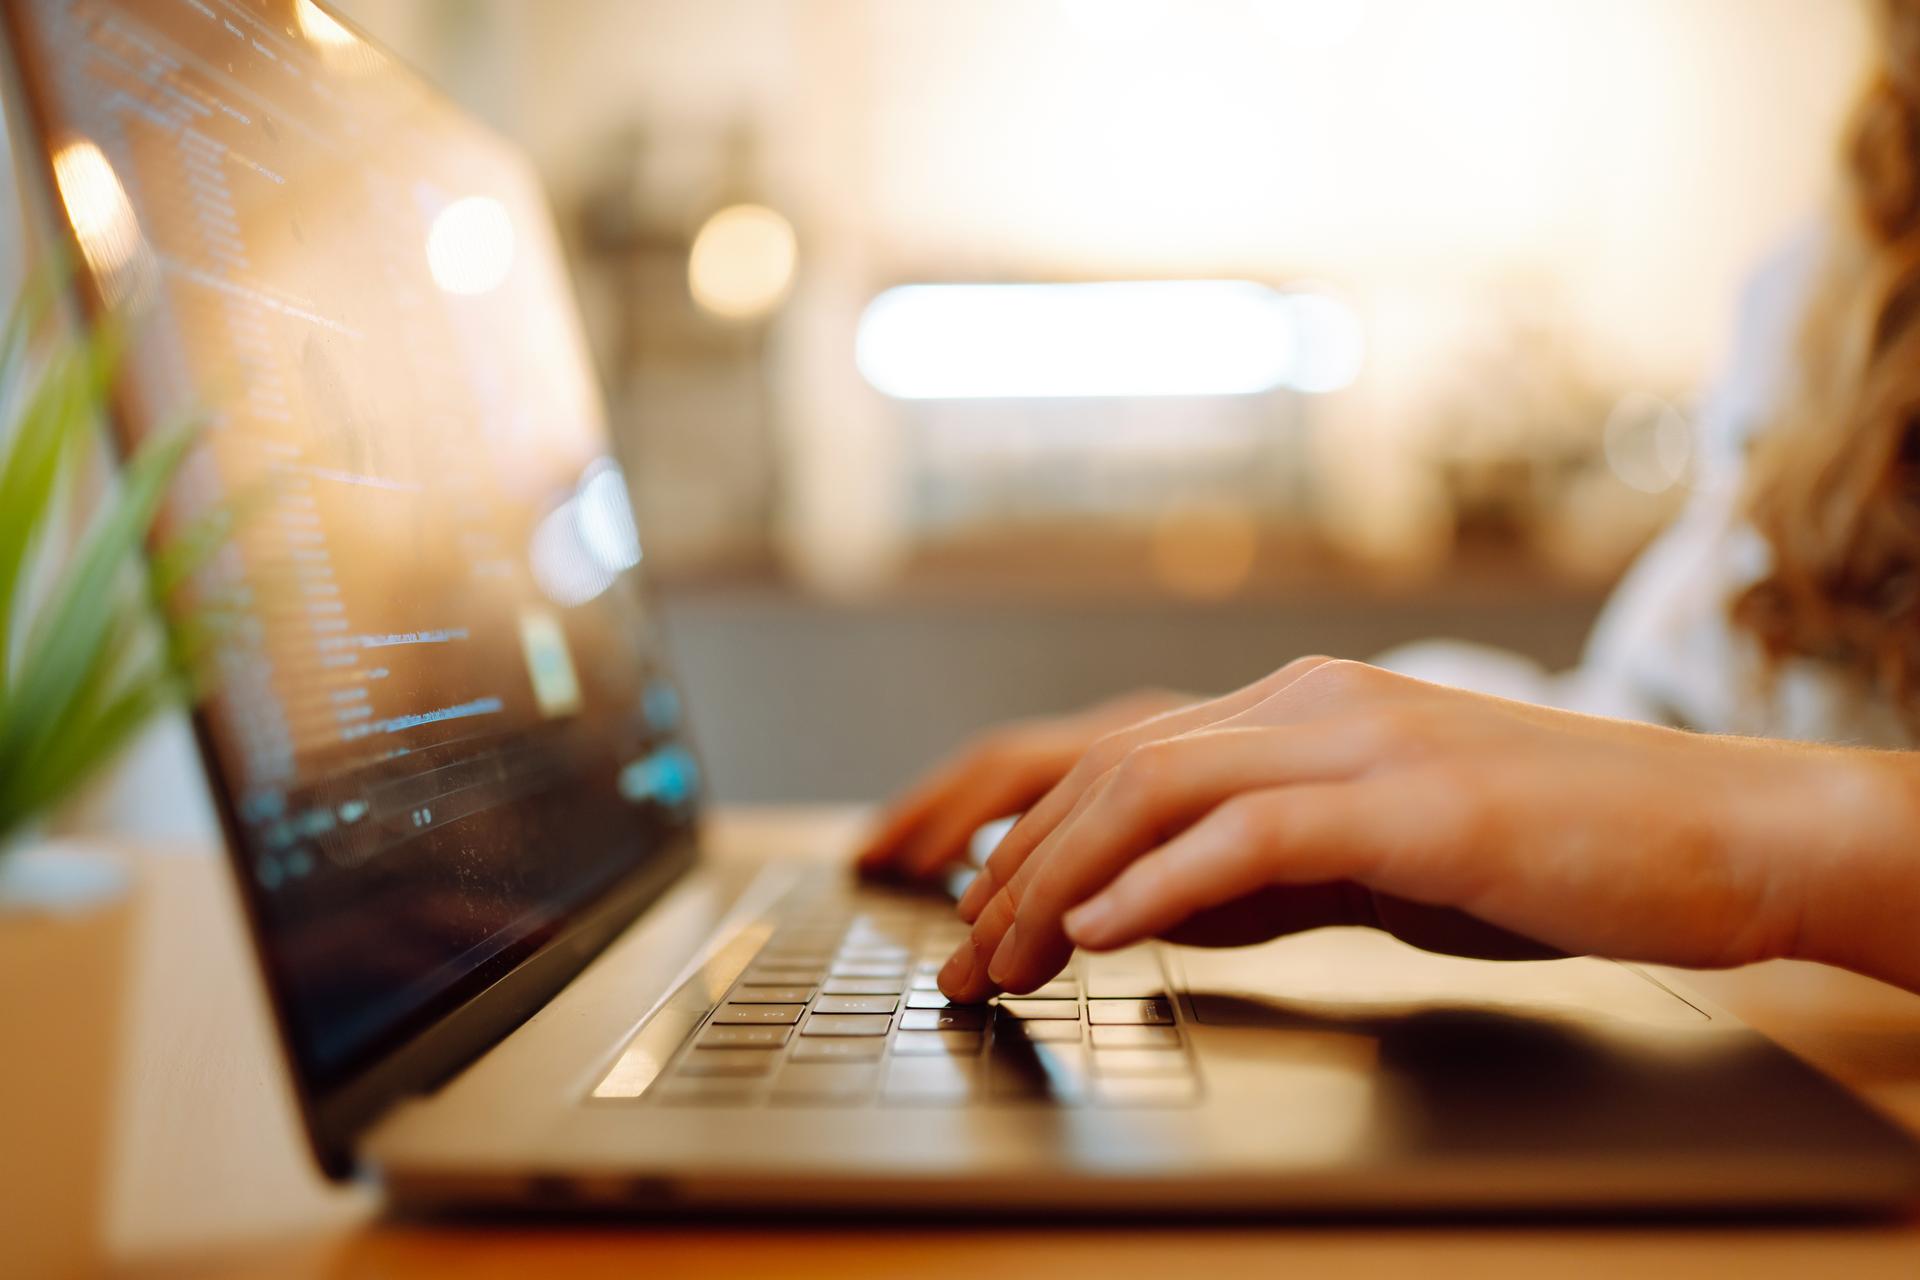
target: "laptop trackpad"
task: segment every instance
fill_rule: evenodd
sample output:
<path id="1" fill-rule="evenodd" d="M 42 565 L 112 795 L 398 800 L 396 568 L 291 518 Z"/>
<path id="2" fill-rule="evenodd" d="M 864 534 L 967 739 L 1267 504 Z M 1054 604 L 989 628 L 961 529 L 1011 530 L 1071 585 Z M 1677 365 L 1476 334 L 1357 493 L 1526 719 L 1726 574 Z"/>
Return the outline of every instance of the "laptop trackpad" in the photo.
<path id="1" fill-rule="evenodd" d="M 1182 949 L 1175 953 L 1195 1019 L 1203 1024 L 1281 1028 L 1332 1022 L 1376 1022 L 1445 1011 L 1517 1014 L 1579 1020 L 1613 1019 L 1652 1024 L 1700 1023 L 1706 1015 L 1634 968 L 1590 957 L 1528 962 L 1473 960 L 1424 952 L 1372 929 L 1329 929 L 1282 939 L 1256 947 L 1218 950 Z"/>

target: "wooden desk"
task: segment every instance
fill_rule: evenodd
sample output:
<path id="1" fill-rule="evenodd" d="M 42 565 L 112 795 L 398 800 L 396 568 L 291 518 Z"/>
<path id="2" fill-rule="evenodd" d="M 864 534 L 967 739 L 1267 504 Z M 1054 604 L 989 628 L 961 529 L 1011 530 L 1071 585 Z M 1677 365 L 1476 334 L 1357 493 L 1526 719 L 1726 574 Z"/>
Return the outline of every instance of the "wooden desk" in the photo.
<path id="1" fill-rule="evenodd" d="M 1916 1280 L 1920 1275 L 1920 1217 L 1884 1224 L 1395 1227 L 1297 1226 L 935 1228 L 884 1224 L 458 1228 L 385 1221 L 369 1192 L 328 1187 L 314 1173 L 301 1143 L 222 865 L 201 850 L 150 857 L 147 904 L 123 1092 L 110 1239 L 122 1273 L 140 1276 L 544 1277 L 553 1275 L 846 1277 L 1209 1275 L 1490 1277 L 1713 1276 Z M 1685 978 L 1920 1132 L 1920 998 L 1849 974 L 1776 963 L 1739 972 Z M 848 809 L 732 812 L 715 821 L 711 843 L 718 856 L 838 856 L 859 817 Z"/>

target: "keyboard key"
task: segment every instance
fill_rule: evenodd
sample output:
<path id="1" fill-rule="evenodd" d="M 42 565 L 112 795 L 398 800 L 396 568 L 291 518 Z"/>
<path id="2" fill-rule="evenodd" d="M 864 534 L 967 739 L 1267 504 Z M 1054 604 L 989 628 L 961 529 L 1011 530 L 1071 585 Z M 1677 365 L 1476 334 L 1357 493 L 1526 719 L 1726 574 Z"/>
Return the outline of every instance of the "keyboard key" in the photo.
<path id="1" fill-rule="evenodd" d="M 974 1060 L 950 1056 L 916 1056 L 892 1059 L 888 1064 L 882 1096 L 890 1103 L 921 1104 L 956 1104 L 970 1100 L 980 1092 L 978 1064 Z"/>
<path id="2" fill-rule="evenodd" d="M 918 1056 L 972 1056 L 978 1053 L 985 1037 L 978 1031 L 902 1030 L 893 1040 L 892 1047 L 895 1055 Z"/>
<path id="3" fill-rule="evenodd" d="M 1005 1017 L 1022 1020 L 1078 1020 L 1080 1007 L 1078 1001 L 1010 998 L 1002 997 L 997 1004 Z"/>
<path id="4" fill-rule="evenodd" d="M 708 1025 L 697 1043 L 700 1048 L 743 1048 L 774 1049 L 785 1044 L 792 1031 L 791 1026 Z"/>
<path id="5" fill-rule="evenodd" d="M 892 1019 L 886 1015 L 847 1014 L 815 1014 L 808 1017 L 800 1033 L 804 1036 L 885 1036 L 890 1028 Z"/>
<path id="6" fill-rule="evenodd" d="M 824 975 L 824 970 L 818 967 L 777 966 L 756 964 L 748 969 L 741 977 L 742 985 L 812 986 L 818 983 Z"/>
<path id="7" fill-rule="evenodd" d="M 819 988 L 824 994 L 839 995 L 869 994 L 899 996 L 904 988 L 900 978 L 844 977 L 830 977 Z"/>
<path id="8" fill-rule="evenodd" d="M 1158 1049 L 1096 1049 L 1093 1055 L 1094 1070 L 1103 1076 L 1167 1076 L 1184 1075 L 1188 1073 L 1186 1054 Z"/>
<path id="9" fill-rule="evenodd" d="M 774 1083 L 773 1097 L 776 1102 L 811 1101 L 857 1102 L 863 1100 L 873 1091 L 879 1072 L 878 1063 L 838 1062 L 815 1063 L 799 1062 L 787 1066 Z"/>
<path id="10" fill-rule="evenodd" d="M 941 1009 L 923 1009 L 909 1008 L 901 1017 L 900 1024 L 901 1030 L 924 1031 L 980 1031 L 987 1025 L 989 1010 L 983 1006 L 955 1006 Z"/>
<path id="11" fill-rule="evenodd" d="M 1177 1049 L 1180 1045 L 1180 1034 L 1174 1027 L 1162 1025 L 1096 1025 L 1091 1028 L 1091 1039 L 1095 1049 L 1124 1048 L 1153 1049 Z"/>
<path id="12" fill-rule="evenodd" d="M 941 1009 L 963 1007 L 985 1008 L 989 1006 L 979 1005 L 968 1006 L 958 1005 L 936 990 L 931 992 L 923 991 L 916 991 L 908 995 L 906 1003 L 909 1009 Z"/>
<path id="13" fill-rule="evenodd" d="M 810 986 L 742 986 L 735 989 L 729 996 L 730 1003 L 763 1004 L 781 1004 L 790 1003 L 803 1004 L 812 998 L 813 990 Z"/>
<path id="14" fill-rule="evenodd" d="M 751 1103 L 754 1095 L 752 1082 L 726 1078 L 673 1076 L 661 1079 L 647 1093 L 648 1098 L 675 1105 L 746 1105 Z"/>
<path id="15" fill-rule="evenodd" d="M 831 969 L 831 976 L 837 978 L 884 978 L 897 980 L 903 978 L 907 972 L 905 962 L 897 963 L 836 962 Z"/>
<path id="16" fill-rule="evenodd" d="M 768 942 L 752 960 L 763 965 L 802 967 L 810 965 L 822 965 L 833 958 L 833 952 L 839 951 L 839 938 L 830 938 L 821 942 Z"/>
<path id="17" fill-rule="evenodd" d="M 766 1073 L 778 1059 L 778 1055 L 751 1048 L 700 1048 L 686 1055 L 677 1069 L 678 1074 L 689 1076 L 752 1076 Z"/>
<path id="18" fill-rule="evenodd" d="M 814 1004 L 814 1011 L 819 1014 L 892 1014 L 898 1005 L 898 997 L 890 995 L 831 995 L 822 997 Z"/>
<path id="19" fill-rule="evenodd" d="M 791 1024 L 797 1022 L 805 1007 L 803 1004 L 759 1004 L 729 1003 L 717 1010 L 710 1021 L 717 1025 L 779 1024 Z"/>
<path id="20" fill-rule="evenodd" d="M 1080 993 L 1080 985 L 1077 980 L 1070 978 L 1058 978 L 1027 994 L 1027 998 L 1042 999 L 1077 999 Z"/>
<path id="21" fill-rule="evenodd" d="M 863 946 L 859 944 L 850 944 L 840 949 L 837 959 L 855 966 L 864 962 L 873 965 L 904 965 L 910 953 L 904 946 Z"/>
<path id="22" fill-rule="evenodd" d="M 878 1037 L 834 1038 L 801 1036 L 791 1054 L 792 1060 L 798 1062 L 827 1061 L 877 1061 L 885 1051 L 886 1041 Z"/>
<path id="23" fill-rule="evenodd" d="M 755 963 L 769 967 L 810 968 L 820 968 L 828 964 L 836 953 L 830 944 L 824 947 L 782 947 L 770 945 L 762 950 L 754 959 Z"/>
<path id="24" fill-rule="evenodd" d="M 1052 1020 L 1002 1020 L 996 1028 L 996 1039 L 1015 1042 L 1040 1043 L 1078 1042 L 1081 1037 L 1081 1025 L 1078 1021 Z"/>
<path id="25" fill-rule="evenodd" d="M 856 926 L 848 930 L 842 942 L 842 946 L 865 947 L 890 947 L 904 949 L 910 947 L 916 929 L 911 923 L 902 923 L 883 926 L 864 927 Z"/>
<path id="26" fill-rule="evenodd" d="M 1199 1092 L 1198 1081 L 1190 1075 L 1151 1077 L 1122 1077 L 1095 1076 L 1095 1099 L 1104 1104 L 1119 1106 L 1177 1106 L 1190 1104 L 1196 1100 Z"/>
<path id="27" fill-rule="evenodd" d="M 1147 1024 L 1164 1025 L 1173 1023 L 1172 1010 L 1165 999 L 1103 999 L 1088 1000 L 1088 1021 L 1096 1025 L 1133 1024 Z"/>
<path id="28" fill-rule="evenodd" d="M 1166 995 L 1165 982 L 1158 962 L 1150 949 L 1084 958 L 1082 978 L 1087 996 L 1091 998 L 1154 998 Z"/>
<path id="29" fill-rule="evenodd" d="M 937 975 L 933 974 L 921 975 L 916 973 L 911 980 L 911 986 L 913 990 L 923 992 L 938 992 Z"/>
<path id="30" fill-rule="evenodd" d="M 764 946 L 756 958 L 756 962 L 774 965 L 825 965 L 839 948 L 839 940 L 835 937 L 815 940 L 775 941 Z"/>

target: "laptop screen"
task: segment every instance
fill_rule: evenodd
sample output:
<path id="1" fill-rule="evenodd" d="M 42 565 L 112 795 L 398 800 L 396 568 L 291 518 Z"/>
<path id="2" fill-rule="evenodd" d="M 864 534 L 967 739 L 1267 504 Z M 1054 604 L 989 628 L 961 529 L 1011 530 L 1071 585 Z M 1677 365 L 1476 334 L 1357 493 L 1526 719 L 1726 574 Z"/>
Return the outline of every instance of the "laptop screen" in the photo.
<path id="1" fill-rule="evenodd" d="M 200 725 L 284 1025 L 309 1090 L 354 1074 L 533 952 L 578 912 L 681 842 L 697 791 L 695 763 L 677 738 L 681 701 L 659 665 L 634 571 L 641 554 L 622 472 L 613 460 L 549 213 L 523 160 L 309 0 L 31 0 L 8 6 L 28 106 L 89 292 L 132 317 L 119 422 L 132 443 L 184 411 L 198 411 L 206 430 L 175 486 L 168 521 L 224 506 L 238 523 L 199 585 L 245 606 L 226 638 Z"/>

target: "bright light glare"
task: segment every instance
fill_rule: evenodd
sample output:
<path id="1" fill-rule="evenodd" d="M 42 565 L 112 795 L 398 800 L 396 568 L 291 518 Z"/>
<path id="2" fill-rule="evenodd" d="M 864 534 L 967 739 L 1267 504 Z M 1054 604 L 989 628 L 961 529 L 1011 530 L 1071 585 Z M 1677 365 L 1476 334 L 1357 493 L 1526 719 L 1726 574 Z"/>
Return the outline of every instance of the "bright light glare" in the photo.
<path id="1" fill-rule="evenodd" d="M 1293 366 L 1286 381 L 1295 390 L 1311 394 L 1325 394 L 1344 389 L 1356 380 L 1364 365 L 1366 348 L 1365 337 L 1359 318 L 1347 304 L 1329 295 L 1299 292 L 1289 296 L 1297 337 Z"/>
<path id="2" fill-rule="evenodd" d="M 436 284 L 447 293 L 470 296 L 491 292 L 505 280 L 513 264 L 515 248 L 514 228 L 510 216 L 500 201 L 488 196 L 470 196 L 450 203 L 433 219 L 426 244 L 429 269 Z"/>
<path id="3" fill-rule="evenodd" d="M 90 270 L 110 291 L 113 278 L 135 260 L 142 248 L 141 232 L 125 191 L 107 158 L 93 141 L 83 139 L 61 146 L 53 157 L 56 184 L 76 238 Z"/>
<path id="4" fill-rule="evenodd" d="M 529 565 L 536 583 L 548 598 L 566 608 L 584 604 L 605 592 L 622 572 L 641 562 L 642 553 L 622 471 L 610 458 L 599 458 L 585 468 L 573 494 L 542 519 L 535 528 L 529 546 Z"/>
<path id="5" fill-rule="evenodd" d="M 1207 396 L 1261 393 L 1281 386 L 1321 393 L 1347 385 L 1358 372 L 1361 355 L 1359 323 L 1341 302 L 1315 295 L 1290 295 L 1247 281 L 1143 281 L 1071 284 L 911 285 L 890 289 L 872 301 L 859 322 L 855 359 L 866 381 L 885 394 L 903 399 Z"/>
<path id="6" fill-rule="evenodd" d="M 730 320 L 752 320 L 773 311 L 785 298 L 793 282 L 797 258 L 797 244 L 792 225 L 776 211 L 759 205 L 734 205 L 716 212 L 697 233 L 688 262 L 689 290 L 699 307 Z"/>
<path id="7" fill-rule="evenodd" d="M 1082 35 L 1093 38 L 1120 41 L 1138 41 L 1151 36 L 1172 16 L 1172 7 L 1167 0 L 1063 0 L 1064 12 Z"/>
<path id="8" fill-rule="evenodd" d="M 1253 0 L 1254 11 L 1259 20 L 1288 46 L 1305 51 L 1327 51 L 1344 44 L 1356 34 L 1368 16 L 1367 0 Z"/>
<path id="9" fill-rule="evenodd" d="M 362 74 L 379 68 L 382 64 L 382 56 L 310 0 L 296 0 L 295 17 L 301 33 L 314 47 L 329 70 L 350 74 Z"/>
<path id="10" fill-rule="evenodd" d="M 641 558 L 641 548 L 623 473 L 617 465 L 603 458 L 591 465 L 583 477 L 575 502 L 575 521 L 582 545 L 591 559 L 608 573 L 616 574 L 637 564 Z"/>

